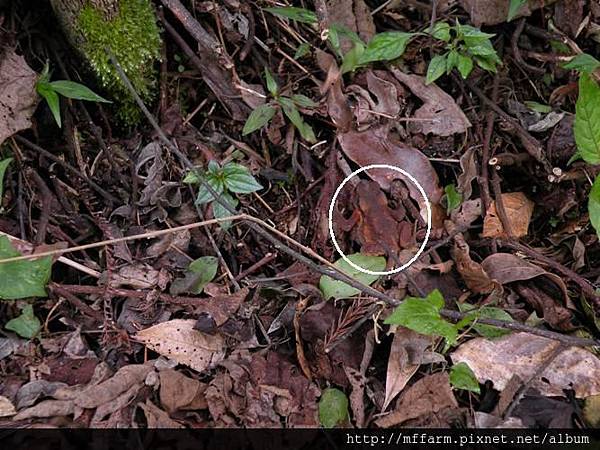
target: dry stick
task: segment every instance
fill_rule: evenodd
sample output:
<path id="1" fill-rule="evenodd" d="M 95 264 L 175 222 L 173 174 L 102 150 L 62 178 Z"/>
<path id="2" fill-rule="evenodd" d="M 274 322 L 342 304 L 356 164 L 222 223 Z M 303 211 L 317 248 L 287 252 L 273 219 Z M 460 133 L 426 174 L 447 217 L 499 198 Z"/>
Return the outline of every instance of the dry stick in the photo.
<path id="1" fill-rule="evenodd" d="M 522 17 L 518 22 L 514 32 L 511 38 L 511 46 L 514 57 L 518 65 L 519 65 L 528 71 L 538 75 L 542 75 L 545 73 L 545 69 L 536 67 L 529 64 L 524 60 L 522 56 L 518 45 L 518 41 L 523 31 L 525 24 L 526 17 Z"/>
<path id="2" fill-rule="evenodd" d="M 497 171 L 494 171 L 491 182 L 494 193 L 496 211 L 502 225 L 504 233 L 511 238 L 513 235 L 512 226 L 508 217 L 505 206 L 503 201 L 500 183 L 500 179 Z"/>
<path id="3" fill-rule="evenodd" d="M 491 202 L 491 198 L 489 188 L 489 171 L 488 164 L 491 156 L 490 151 L 491 141 L 493 132 L 495 117 L 495 113 L 493 109 L 489 109 L 486 118 L 486 126 L 482 150 L 481 179 L 480 183 L 482 202 L 484 217 L 489 209 Z M 497 101 L 499 86 L 499 76 L 497 72 L 494 77 L 492 96 L 493 102 Z"/>
<path id="4" fill-rule="evenodd" d="M 119 200 L 101 187 L 74 167 L 64 161 L 41 147 L 33 143 L 21 136 L 16 135 L 12 138 L 18 142 L 41 154 L 45 157 L 53 161 L 62 167 L 68 172 L 80 178 L 90 185 L 90 187 L 97 191 L 98 193 L 112 204 L 118 204 Z"/>
<path id="5" fill-rule="evenodd" d="M 258 219 L 247 216 L 245 220 L 249 228 L 268 241 L 277 249 L 297 260 L 319 273 L 345 283 L 366 294 L 381 300 L 392 306 L 397 306 L 401 302 L 388 295 L 358 281 L 343 272 L 319 255 L 273 227 Z M 197 169 L 190 161 L 166 136 L 133 87 L 131 83 L 112 53 L 108 48 L 106 50 L 121 79 L 156 132 L 159 138 L 181 161 L 190 171 L 197 175 L 201 185 L 213 196 L 214 200 L 232 215 L 236 215 L 237 211 L 218 193 L 204 180 Z M 542 330 L 524 325 L 492 319 L 479 318 L 479 323 L 496 326 L 502 328 L 528 332 L 560 341 L 570 345 L 587 346 L 595 346 L 600 344 L 594 340 L 566 336 L 550 331 Z M 294 244 L 328 267 L 323 267 L 316 264 L 309 258 L 291 248 L 265 230 L 261 226 Z M 458 321 L 468 314 L 443 309 L 439 312 L 444 316 Z"/>

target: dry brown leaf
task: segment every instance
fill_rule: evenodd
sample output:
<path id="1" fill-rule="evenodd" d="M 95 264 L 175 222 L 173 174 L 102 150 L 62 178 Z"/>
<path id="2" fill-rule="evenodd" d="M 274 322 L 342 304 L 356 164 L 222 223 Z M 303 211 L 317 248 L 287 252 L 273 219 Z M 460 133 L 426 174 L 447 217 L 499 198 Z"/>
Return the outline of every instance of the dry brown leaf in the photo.
<path id="1" fill-rule="evenodd" d="M 0 418 L 5 417 L 12 416 L 16 414 L 16 410 L 14 406 L 10 400 L 6 397 L 4 396 L 0 396 Z"/>
<path id="2" fill-rule="evenodd" d="M 358 34 L 367 43 L 373 36 L 376 30 L 370 10 L 363 0 L 322 0 L 320 4 L 321 7 L 317 8 L 321 29 L 328 29 L 332 24 L 341 25 Z M 353 48 L 354 43 L 347 37 L 341 34 L 340 39 L 340 44 L 343 54 Z"/>
<path id="3" fill-rule="evenodd" d="M 136 397 L 142 386 L 141 382 L 132 386 L 126 391 L 114 399 L 97 407 L 91 420 L 91 425 L 93 426 L 103 420 L 107 416 L 124 408 L 132 402 Z"/>
<path id="4" fill-rule="evenodd" d="M 169 369 L 160 372 L 160 400 L 163 407 L 171 414 L 181 409 L 187 410 L 200 409 L 205 409 L 207 405 L 204 395 L 207 385 L 197 380 L 188 377 L 175 370 Z"/>
<path id="5" fill-rule="evenodd" d="M 123 367 L 116 372 L 114 376 L 98 384 L 90 385 L 81 391 L 74 401 L 76 405 L 83 408 L 95 408 L 113 400 L 133 386 L 143 383 L 149 372 L 153 370 L 152 366 L 145 364 L 131 364 Z"/>
<path id="6" fill-rule="evenodd" d="M 456 264 L 456 268 L 461 275 L 467 286 L 472 292 L 479 294 L 492 292 L 499 285 L 488 274 L 482 266 L 471 258 L 470 253 L 470 247 L 466 242 L 462 234 L 458 233 L 454 238 L 454 245 L 451 250 L 451 254 Z M 451 222 L 447 221 L 445 225 L 449 225 L 448 231 L 455 226 Z"/>
<path id="7" fill-rule="evenodd" d="M 475 26 L 479 27 L 482 25 L 496 25 L 507 21 L 509 6 L 509 0 L 460 0 L 460 4 L 465 11 L 470 14 L 471 20 Z M 555 2 L 557 0 L 529 0 L 519 11 L 516 17 L 529 16 L 533 10 L 537 9 Z"/>
<path id="8" fill-rule="evenodd" d="M 373 164 L 385 164 L 394 165 L 402 168 L 409 173 L 420 183 L 433 207 L 438 204 L 443 194 L 437 174 L 428 158 L 420 151 L 405 144 L 396 141 L 389 135 L 387 126 L 380 126 L 371 128 L 362 132 L 352 131 L 338 135 L 338 139 L 345 154 L 353 161 L 360 166 L 365 166 Z M 367 175 L 380 184 L 381 189 L 388 190 L 392 181 L 399 178 L 406 182 L 412 198 L 419 203 L 422 214 L 425 210 L 424 200 L 415 184 L 400 173 L 389 169 L 375 169 L 367 171 Z"/>
<path id="9" fill-rule="evenodd" d="M 462 193 L 463 199 L 465 201 L 470 199 L 472 192 L 472 182 L 478 178 L 478 169 L 477 165 L 475 147 L 471 147 L 461 156 L 460 161 L 461 172 L 457 179 L 457 190 Z"/>
<path id="10" fill-rule="evenodd" d="M 560 343 L 556 341 L 527 333 L 513 333 L 494 340 L 475 338 L 461 345 L 451 356 L 454 363 L 463 362 L 467 363 L 481 383 L 491 379 L 495 388 L 502 391 L 514 374 L 527 382 L 544 362 L 555 350 Z M 592 353 L 579 347 L 569 347 L 562 351 L 539 377 L 531 382 L 531 387 L 548 396 L 563 396 L 563 389 L 573 389 L 579 399 L 600 393 L 600 360 Z"/>
<path id="11" fill-rule="evenodd" d="M 427 414 L 435 414 L 449 408 L 457 408 L 458 406 L 449 383 L 448 373 L 440 372 L 420 379 L 405 392 L 398 402 L 395 411 L 375 421 L 376 425 L 382 428 L 388 428 L 392 426 L 398 425 L 408 420 L 417 418 Z"/>
<path id="12" fill-rule="evenodd" d="M 419 121 L 409 122 L 409 128 L 413 133 L 434 134 L 440 136 L 449 136 L 456 133 L 465 133 L 471 125 L 466 116 L 450 95 L 434 84 L 426 85 L 425 78 L 417 75 L 406 74 L 395 68 L 391 68 L 392 72 L 397 79 L 409 87 L 413 94 L 420 98 L 423 102 L 423 106 L 416 110 L 414 116 Z"/>
<path id="13" fill-rule="evenodd" d="M 34 418 L 42 418 L 60 416 L 65 416 L 74 414 L 75 408 L 74 402 L 69 400 L 65 401 L 61 400 L 45 400 L 32 407 L 20 411 L 17 415 L 13 416 L 13 420 L 16 421 L 24 420 Z"/>
<path id="14" fill-rule="evenodd" d="M 177 319 L 158 324 L 138 332 L 135 336 L 137 340 L 143 343 L 149 348 L 164 356 L 190 367 L 198 372 L 202 372 L 223 359 L 225 354 L 224 339 L 219 335 L 209 335 L 194 329 L 196 321 L 192 319 Z"/>
<path id="15" fill-rule="evenodd" d="M 170 418 L 168 414 L 164 411 L 159 408 L 155 405 L 148 399 L 146 399 L 146 403 L 139 403 L 138 406 L 141 407 L 145 414 L 147 422 L 148 429 L 164 428 L 171 429 L 184 428 L 184 426 Z"/>
<path id="16" fill-rule="evenodd" d="M 560 291 L 563 298 L 564 305 L 570 308 L 575 309 L 569 297 L 566 286 L 562 278 L 543 269 L 513 254 L 507 253 L 497 253 L 487 257 L 481 265 L 490 277 L 503 285 L 517 281 L 525 281 L 540 277 L 548 278 L 551 282 L 555 284 Z"/>
<path id="17" fill-rule="evenodd" d="M 527 198 L 523 193 L 519 192 L 502 194 L 502 202 L 514 237 L 521 237 L 528 235 L 528 228 L 534 208 L 534 203 Z M 496 208 L 496 202 L 493 200 L 484 220 L 482 237 L 501 237 L 505 235 L 505 231 L 498 215 Z"/>
<path id="18" fill-rule="evenodd" d="M 0 49 L 0 145 L 10 136 L 31 126 L 31 118 L 36 108 L 39 97 L 34 89 L 38 76 L 27 64 L 24 58 L 18 55 L 11 49 Z"/>
<path id="19" fill-rule="evenodd" d="M 408 382 L 417 371 L 422 361 L 424 351 L 432 343 L 431 339 L 404 327 L 398 327 L 395 332 L 390 351 L 388 362 L 386 380 L 386 394 L 382 411 L 385 411 L 389 405 L 404 388 Z"/>

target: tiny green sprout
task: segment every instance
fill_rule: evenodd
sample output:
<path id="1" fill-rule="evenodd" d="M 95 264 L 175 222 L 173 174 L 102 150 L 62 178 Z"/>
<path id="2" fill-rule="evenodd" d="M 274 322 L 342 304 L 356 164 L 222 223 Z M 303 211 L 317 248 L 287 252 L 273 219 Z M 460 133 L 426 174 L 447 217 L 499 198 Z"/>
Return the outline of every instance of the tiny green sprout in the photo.
<path id="1" fill-rule="evenodd" d="M 313 108 L 318 105 L 305 95 L 299 94 L 294 94 L 290 96 L 282 95 L 280 92 L 279 86 L 269 69 L 265 67 L 264 71 L 267 89 L 272 97 L 272 100 L 255 108 L 251 113 L 245 123 L 242 133 L 244 136 L 261 129 L 269 123 L 279 109 L 281 109 L 285 115 L 299 132 L 302 138 L 311 143 L 316 143 L 316 138 L 313 129 L 303 119 L 298 108 Z"/>
<path id="2" fill-rule="evenodd" d="M 71 99 L 92 101 L 96 102 L 111 103 L 111 102 L 96 94 L 84 85 L 72 81 L 66 80 L 50 81 L 49 65 L 46 64 L 36 83 L 36 92 L 45 99 L 59 128 L 62 126 L 60 111 L 59 95 Z"/>
<path id="3" fill-rule="evenodd" d="M 445 22 L 436 23 L 430 33 L 433 38 L 445 42 L 445 53 L 433 57 L 429 64 L 426 77 L 426 84 L 430 84 L 445 74 L 449 74 L 455 67 L 463 79 L 467 78 L 473 69 L 475 63 L 484 70 L 496 73 L 496 66 L 502 64 L 490 40 L 493 34 L 485 33 L 475 27 L 461 24 L 457 21 L 454 27 Z"/>
<path id="4" fill-rule="evenodd" d="M 220 200 L 227 203 L 233 208 L 237 207 L 239 201 L 231 194 L 245 194 L 255 192 L 263 188 L 250 173 L 249 169 L 240 164 L 232 162 L 227 162 L 222 166 L 212 159 L 208 164 L 207 170 L 200 175 L 205 182 L 219 195 Z M 195 171 L 187 174 L 183 181 L 185 184 L 200 184 L 196 200 L 197 205 L 207 204 L 212 202 L 213 216 L 218 219 L 231 215 L 225 206 L 215 200 L 214 196 L 205 185 L 200 183 L 199 175 Z M 220 224 L 223 229 L 227 229 L 231 226 L 231 222 L 227 221 Z"/>

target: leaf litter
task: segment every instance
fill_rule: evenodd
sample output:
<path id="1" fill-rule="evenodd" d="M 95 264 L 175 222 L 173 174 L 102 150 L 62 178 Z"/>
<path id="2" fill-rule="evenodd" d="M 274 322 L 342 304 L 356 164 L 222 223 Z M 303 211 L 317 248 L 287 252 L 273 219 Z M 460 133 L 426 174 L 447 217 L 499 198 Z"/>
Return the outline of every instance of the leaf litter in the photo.
<path id="1" fill-rule="evenodd" d="M 10 21 L 0 11 L 0 100 L 0 201 L 0 259 L 52 250 L 54 255 L 0 264 L 0 358 L 5 379 L 0 387 L 0 426 L 63 424 L 68 426 L 173 428 L 242 427 L 571 427 L 582 422 L 597 427 L 600 368 L 593 344 L 598 336 L 598 227 L 600 223 L 598 163 L 598 34 L 600 13 L 591 2 L 500 2 L 493 0 L 435 2 L 436 12 L 423 2 L 387 2 L 379 8 L 365 0 L 316 0 L 281 6 L 234 2 L 165 2 L 165 50 L 148 105 L 161 129 L 151 131 L 115 105 L 59 99 L 53 107 L 41 102 L 35 88 L 50 54 L 48 78 L 59 87 L 72 78 L 116 101 L 56 31 L 52 20 L 11 0 Z M 370 164 L 395 164 L 416 177 L 433 208 L 430 241 L 420 258 L 406 272 L 383 278 L 355 270 L 332 248 L 326 216 L 335 189 L 352 171 Z M 338 195 L 333 224 L 340 247 L 352 261 L 377 272 L 411 259 L 425 236 L 425 199 L 411 180 L 392 170 L 376 169 L 360 174 Z M 275 245 L 247 225 L 257 219 L 199 226 L 195 223 L 230 215 L 198 179 L 205 175 L 235 210 L 263 219 L 285 243 Z M 315 254 L 371 290 L 360 289 L 337 278 Z M 291 249 L 305 251 L 314 263 L 299 259 Z M 53 125 L 57 108 L 62 116 L 62 131 Z M 58 250 L 82 244 L 80 250 L 58 255 Z M 553 19 L 542 29 L 539 17 Z"/>

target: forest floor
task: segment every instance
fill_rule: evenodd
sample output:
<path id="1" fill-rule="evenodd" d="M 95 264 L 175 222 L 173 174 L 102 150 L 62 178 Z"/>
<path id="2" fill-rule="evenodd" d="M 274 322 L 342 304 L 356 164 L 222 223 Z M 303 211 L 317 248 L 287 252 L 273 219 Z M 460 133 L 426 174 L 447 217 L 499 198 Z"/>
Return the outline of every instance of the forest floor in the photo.
<path id="1" fill-rule="evenodd" d="M 11 0 L 0 2 L 0 420 L 0 427 L 247 427 L 597 427 L 600 423 L 600 295 L 597 290 L 600 274 L 600 182 L 594 183 L 600 159 L 600 6 L 594 1 L 407 0 L 195 1 L 164 0 L 153 3 L 163 42 L 151 91 L 124 116 L 117 97 L 104 87 L 61 32 L 49 3 L 41 0 L 36 10 Z M 128 73 L 106 55 L 106 62 L 125 84 Z M 74 88 L 57 80 L 71 80 L 90 89 Z M 123 83 L 121 96 L 135 96 Z"/>

